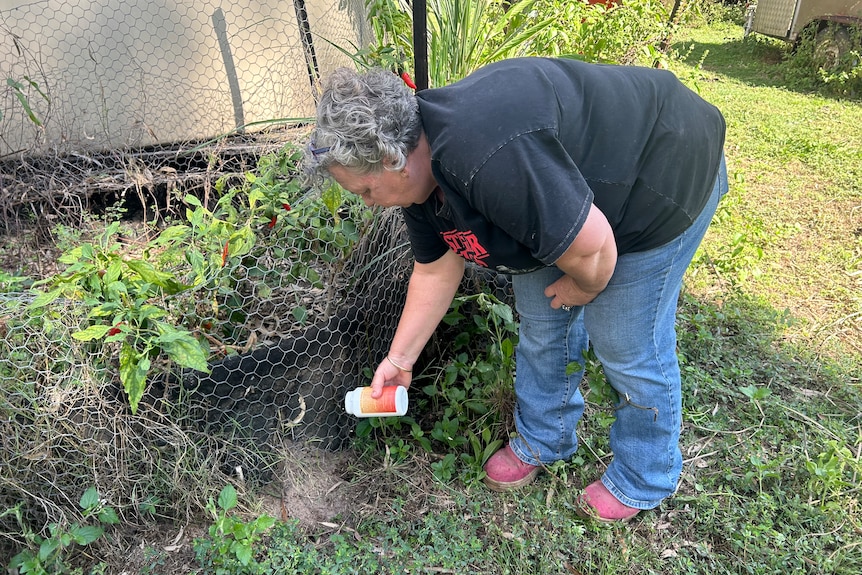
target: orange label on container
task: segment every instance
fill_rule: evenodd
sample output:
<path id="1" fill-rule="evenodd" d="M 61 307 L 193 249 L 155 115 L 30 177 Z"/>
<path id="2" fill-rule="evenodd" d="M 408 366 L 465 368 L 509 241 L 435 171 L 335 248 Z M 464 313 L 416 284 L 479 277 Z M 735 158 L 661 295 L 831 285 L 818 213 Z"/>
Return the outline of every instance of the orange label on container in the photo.
<path id="1" fill-rule="evenodd" d="M 370 387 L 362 390 L 360 397 L 360 408 L 363 413 L 394 413 L 397 411 L 396 404 L 396 398 L 397 386 L 387 386 L 383 388 L 383 393 L 381 397 L 377 399 L 372 398 L 371 393 L 372 391 Z"/>

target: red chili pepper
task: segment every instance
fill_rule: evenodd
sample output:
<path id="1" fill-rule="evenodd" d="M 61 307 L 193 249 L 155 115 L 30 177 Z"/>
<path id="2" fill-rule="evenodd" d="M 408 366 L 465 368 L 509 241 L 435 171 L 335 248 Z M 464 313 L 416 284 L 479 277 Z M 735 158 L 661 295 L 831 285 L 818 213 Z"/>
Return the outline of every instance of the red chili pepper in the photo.
<path id="1" fill-rule="evenodd" d="M 413 81 L 410 75 L 406 72 L 402 72 L 400 75 L 401 78 L 408 87 L 414 90 L 418 89 L 416 85 Z"/>
<path id="2" fill-rule="evenodd" d="M 108 330 L 107 335 L 108 336 L 112 336 L 116 335 L 121 332 L 121 328 L 120 327 L 125 322 L 119 322 L 113 327 Z"/>
<path id="3" fill-rule="evenodd" d="M 222 266 L 223 268 L 226 264 L 227 259 L 229 251 L 229 241 L 226 241 L 224 245 L 223 251 L 222 254 Z"/>
<path id="4" fill-rule="evenodd" d="M 289 211 L 291 210 L 291 206 L 287 203 L 283 203 L 282 206 L 284 210 Z"/>
<path id="5" fill-rule="evenodd" d="M 277 221 L 277 218 L 274 214 L 271 218 L 270 222 L 267 224 L 270 229 L 274 227 L 275 226 Z"/>

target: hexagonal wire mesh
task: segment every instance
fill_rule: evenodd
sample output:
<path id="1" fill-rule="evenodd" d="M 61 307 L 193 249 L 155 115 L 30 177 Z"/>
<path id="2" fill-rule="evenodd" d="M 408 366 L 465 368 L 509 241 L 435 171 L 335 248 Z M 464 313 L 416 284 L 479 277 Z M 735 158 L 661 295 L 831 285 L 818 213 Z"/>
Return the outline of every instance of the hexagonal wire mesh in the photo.
<path id="1" fill-rule="evenodd" d="M 132 414 L 118 381 L 116 347 L 74 340 L 71 334 L 88 324 L 87 309 L 72 301 L 57 302 L 46 314 L 31 314 L 27 295 L 5 296 L 0 313 L 0 513 L 21 503 L 25 520 L 32 529 L 74 517 L 79 494 L 91 484 L 131 522 L 153 494 L 168 495 L 157 512 L 176 518 L 201 505 L 199 487 L 215 475 L 265 474 L 272 469 L 282 440 L 302 440 L 330 449 L 342 448 L 355 422 L 343 412 L 343 393 L 363 383 L 363 370 L 381 361 L 396 325 L 409 269 L 409 249 L 398 211 L 386 211 L 361 222 L 360 239 L 341 259 L 330 257 L 330 236 L 293 238 L 275 233 L 258 238 L 254 252 L 228 269 L 231 289 L 215 307 L 208 301 L 192 303 L 199 324 L 210 326 L 212 346 L 237 352 L 211 361 L 211 374 L 172 370 L 152 378 L 137 413 Z M 283 135 L 258 133 L 226 140 L 206 149 L 195 142 L 255 121 L 312 114 L 315 75 L 344 62 L 341 53 L 323 41 L 310 53 L 308 26 L 320 37 L 363 45 L 362 2 L 239 1 L 224 9 L 214 2 L 170 2 L 102 0 L 97 2 L 47 0 L 26 3 L 0 0 L 0 30 L 12 48 L 0 57 L 10 79 L 0 122 L 4 224 L 13 219 L 60 215 L 65 222 L 98 204 L 106 193 L 138 197 L 141 208 L 170 201 L 188 191 L 208 197 L 217 178 L 241 177 L 259 156 L 283 145 Z M 0 516 L 0 547 L 20 537 L 21 529 L 12 513 Z M 298 261 L 314 271 L 320 282 L 290 272 Z M 302 307 L 302 320 L 290 311 Z"/>
<path id="2" fill-rule="evenodd" d="M 210 0 L 0 0 L 0 71 L 18 87 L 8 84 L 0 102 L 0 157 L 20 150 L 37 151 L 100 149 L 182 142 L 210 137 L 253 123 L 287 116 L 306 117 L 314 114 L 314 82 L 318 76 L 349 61 L 336 47 L 364 46 L 370 39 L 362 0 L 242 0 L 226 3 Z"/>
<path id="3" fill-rule="evenodd" d="M 117 345 L 77 341 L 71 334 L 93 323 L 87 308 L 76 301 L 58 301 L 42 314 L 30 312 L 31 295 L 4 296 L 0 345 L 0 443 L 0 509 L 8 509 L 23 501 L 32 526 L 66 519 L 85 484 L 94 484 L 102 495 L 133 520 L 136 508 L 154 494 L 169 498 L 161 512 L 171 516 L 184 516 L 203 486 L 212 483 L 214 477 L 240 476 L 257 484 L 268 479 L 282 455 L 284 442 L 308 442 L 327 450 L 343 448 L 357 420 L 344 412 L 344 393 L 368 382 L 362 371 L 382 361 L 393 334 L 405 293 L 410 263 L 408 242 L 398 210 L 385 210 L 368 219 L 346 259 L 333 261 L 322 256 L 332 252 L 331 237 L 291 235 L 291 230 L 259 237 L 252 252 L 225 270 L 230 290 L 219 290 L 218 302 L 195 300 L 179 305 L 192 306 L 197 330 L 211 341 L 210 374 L 160 365 L 149 378 L 147 390 L 134 415 L 118 380 Z M 0 532 L 11 538 L 17 533 L 13 515 L 3 517 Z"/>

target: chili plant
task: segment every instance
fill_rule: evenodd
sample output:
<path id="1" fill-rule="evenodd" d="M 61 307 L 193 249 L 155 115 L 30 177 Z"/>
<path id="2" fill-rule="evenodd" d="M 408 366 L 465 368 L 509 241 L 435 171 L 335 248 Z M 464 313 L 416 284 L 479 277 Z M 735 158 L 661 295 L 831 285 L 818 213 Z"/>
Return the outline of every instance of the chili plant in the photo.
<path id="1" fill-rule="evenodd" d="M 276 267 L 287 261 L 290 277 L 322 288 L 323 282 L 312 261 L 339 262 L 348 255 L 358 236 L 355 224 L 337 215 L 346 198 L 344 192 L 335 186 L 316 198 L 304 193 L 293 176 L 300 154 L 294 146 L 286 146 L 282 151 L 262 157 L 256 171 L 247 173 L 239 186 L 229 187 L 224 179 L 216 183 L 218 198 L 212 211 L 193 195 L 185 196 L 187 221 L 167 228 L 145 245 L 140 255 L 129 255 L 130 247 L 119 240 L 119 222 L 114 222 L 94 241 L 69 249 L 59 260 L 68 267 L 59 274 L 35 284 L 40 289 L 29 307 L 35 313 L 56 313 L 56 304 L 66 301 L 81 302 L 87 311 L 87 325 L 72 334 L 73 339 L 118 349 L 120 381 L 126 392 L 132 411 L 136 412 L 155 362 L 171 362 L 185 368 L 208 372 L 209 347 L 200 331 L 202 316 L 237 318 L 241 304 L 236 295 L 239 279 L 231 272 L 238 267 L 257 268 L 257 260 L 266 249 L 279 250 Z M 270 247 L 262 247 L 260 237 L 275 233 L 280 241 L 269 241 Z M 248 278 L 263 281 L 265 277 Z"/>

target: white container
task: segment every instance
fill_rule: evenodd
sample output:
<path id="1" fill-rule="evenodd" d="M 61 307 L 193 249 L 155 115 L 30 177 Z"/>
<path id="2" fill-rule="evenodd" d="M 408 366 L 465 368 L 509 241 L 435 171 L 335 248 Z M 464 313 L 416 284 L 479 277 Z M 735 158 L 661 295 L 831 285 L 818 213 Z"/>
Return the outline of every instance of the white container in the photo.
<path id="1" fill-rule="evenodd" d="M 408 397 L 407 388 L 400 386 L 385 386 L 380 398 L 375 399 L 371 397 L 372 387 L 359 387 L 345 394 L 345 409 L 347 413 L 360 417 L 380 417 L 405 415 L 408 405 Z"/>

